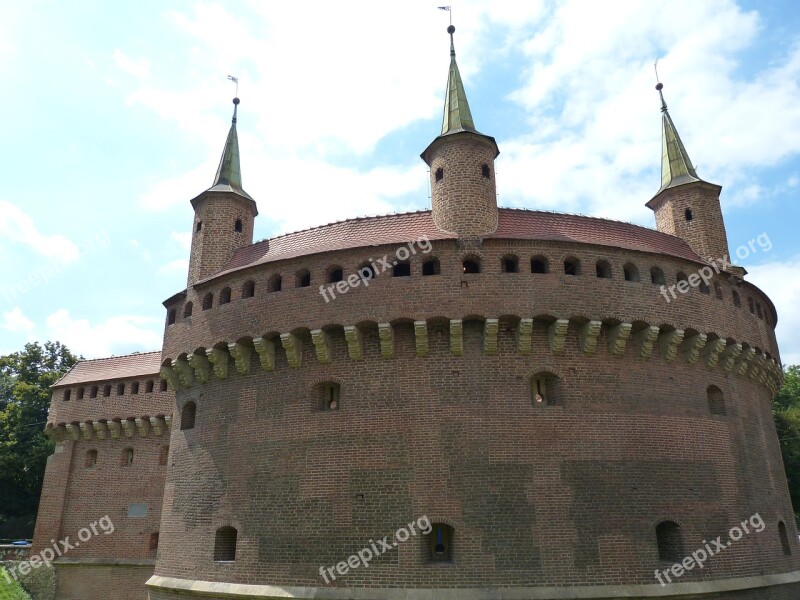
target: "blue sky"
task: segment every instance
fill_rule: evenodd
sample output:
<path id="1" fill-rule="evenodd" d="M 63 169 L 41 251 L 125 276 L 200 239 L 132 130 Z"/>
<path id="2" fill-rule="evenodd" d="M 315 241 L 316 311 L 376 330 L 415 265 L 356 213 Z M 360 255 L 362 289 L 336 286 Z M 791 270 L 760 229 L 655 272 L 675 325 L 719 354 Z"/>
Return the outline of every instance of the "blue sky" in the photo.
<path id="1" fill-rule="evenodd" d="M 189 200 L 211 184 L 230 121 L 234 89 L 227 74 L 241 78 L 239 131 L 244 187 L 259 203 L 256 239 L 346 218 L 429 207 L 426 167 L 418 155 L 439 131 L 448 61 L 447 15 L 432 2 L 166 2 L 36 1 L 0 4 L 0 75 L 7 91 L 0 98 L 3 180 L 0 192 L 0 354 L 20 349 L 26 341 L 58 339 L 86 358 L 160 348 L 165 298 L 184 288 L 192 214 Z M 500 205 L 598 215 L 654 227 L 653 215 L 644 205 L 659 187 L 660 115 L 652 64 L 657 56 L 669 110 L 701 177 L 723 186 L 722 202 L 731 250 L 766 232 L 773 248 L 747 257 L 748 278 L 769 293 L 779 309 L 779 335 L 784 363 L 800 363 L 800 238 L 796 235 L 800 206 L 800 13 L 792 1 L 674 0 L 606 3 L 587 0 L 461 2 L 453 6 L 458 58 L 477 128 L 497 138 L 501 153 L 496 166 Z"/>

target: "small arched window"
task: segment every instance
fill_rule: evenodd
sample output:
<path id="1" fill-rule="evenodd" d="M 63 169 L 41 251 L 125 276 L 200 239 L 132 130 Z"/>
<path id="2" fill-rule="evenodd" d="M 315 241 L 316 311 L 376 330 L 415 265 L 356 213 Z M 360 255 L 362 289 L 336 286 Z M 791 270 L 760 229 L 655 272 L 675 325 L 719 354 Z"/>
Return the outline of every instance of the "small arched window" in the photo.
<path id="1" fill-rule="evenodd" d="M 213 295 L 210 291 L 204 295 L 202 305 L 202 310 L 208 310 L 213 308 Z"/>
<path id="2" fill-rule="evenodd" d="M 540 406 L 557 405 L 561 403 L 561 381 L 557 376 L 549 372 L 541 372 L 534 375 L 531 379 L 531 402 L 534 407 Z"/>
<path id="3" fill-rule="evenodd" d="M 704 282 L 706 281 L 701 280 L 698 285 L 699 291 L 704 294 L 708 295 L 710 294 L 710 290 L 709 286 Z"/>
<path id="4" fill-rule="evenodd" d="M 580 275 L 580 263 L 578 259 L 573 257 L 570 257 L 564 260 L 564 271 L 565 275 L 572 276 L 576 276 Z"/>
<path id="5" fill-rule="evenodd" d="M 122 383 L 122 382 L 117 384 L 116 395 L 120 396 L 125 394 L 125 383 Z"/>
<path id="6" fill-rule="evenodd" d="M 392 277 L 409 277 L 411 274 L 411 267 L 409 261 L 399 262 L 393 266 L 392 271 Z"/>
<path id="7" fill-rule="evenodd" d="M 193 308 L 193 303 L 190 301 L 185 304 L 183 314 L 184 318 L 188 318 L 192 316 Z"/>
<path id="8" fill-rule="evenodd" d="M 741 307 L 741 299 L 739 294 L 736 290 L 732 290 L 732 296 L 734 304 L 737 307 Z"/>
<path id="9" fill-rule="evenodd" d="M 161 381 L 160 379 L 160 384 L 159 388 L 161 392 L 166 392 L 168 388 L 167 381 L 163 379 Z"/>
<path id="10" fill-rule="evenodd" d="M 103 397 L 108 397 L 111 395 L 111 391 L 112 387 L 110 384 L 105 384 L 103 388 Z"/>
<path id="11" fill-rule="evenodd" d="M 422 276 L 439 275 L 440 273 L 440 264 L 438 258 L 430 258 L 425 261 L 422 266 Z"/>
<path id="12" fill-rule="evenodd" d="M 720 284 L 715 282 L 714 285 L 715 295 L 718 300 L 722 300 L 723 298 L 723 293 L 722 288 Z"/>
<path id="13" fill-rule="evenodd" d="M 139 388 L 140 386 L 139 382 L 133 382 L 131 385 L 131 394 L 134 395 L 138 395 L 139 393 Z"/>
<path id="14" fill-rule="evenodd" d="M 168 325 L 173 325 L 176 321 L 176 310 L 173 308 L 168 311 L 167 319 Z"/>
<path id="15" fill-rule="evenodd" d="M 63 396 L 63 401 L 70 401 L 71 397 L 71 390 L 68 389 L 64 391 Z"/>
<path id="16" fill-rule="evenodd" d="M 251 280 L 247 280 L 242 286 L 241 295 L 243 299 L 254 297 L 255 293 L 255 282 Z"/>
<path id="17" fill-rule="evenodd" d="M 221 290 L 220 295 L 220 302 L 219 300 L 220 305 L 227 304 L 231 302 L 231 287 L 226 287 Z"/>
<path id="18" fill-rule="evenodd" d="M 295 287 L 300 288 L 305 287 L 309 287 L 311 282 L 311 276 L 309 270 L 303 269 L 296 273 L 296 283 Z"/>
<path id="19" fill-rule="evenodd" d="M 90 389 L 90 398 L 96 398 L 98 394 L 98 390 L 99 390 L 98 386 L 92 386 Z"/>
<path id="20" fill-rule="evenodd" d="M 181 423 L 180 430 L 186 430 L 192 429 L 195 427 L 196 411 L 196 403 L 193 401 L 188 401 L 183 407 L 181 413 Z"/>
<path id="21" fill-rule="evenodd" d="M 236 560 L 236 551 L 238 531 L 234 528 L 227 525 L 216 530 L 214 548 L 214 562 L 231 562 Z"/>
<path id="22" fill-rule="evenodd" d="M 322 410 L 326 410 L 330 411 L 339 410 L 340 406 L 340 384 L 335 382 L 326 382 L 319 385 Z"/>
<path id="23" fill-rule="evenodd" d="M 131 448 L 127 448 L 123 450 L 121 457 L 121 466 L 125 467 L 129 467 L 133 464 L 134 456 L 134 450 Z"/>
<path id="24" fill-rule="evenodd" d="M 783 521 L 779 521 L 778 525 L 779 535 L 784 556 L 785 555 L 791 555 L 791 547 L 788 535 L 786 526 Z"/>
<path id="25" fill-rule="evenodd" d="M 77 391 L 77 398 L 78 400 L 82 400 L 84 398 L 85 390 L 83 387 L 79 387 Z"/>
<path id="26" fill-rule="evenodd" d="M 268 286 L 267 291 L 271 293 L 273 292 L 277 292 L 281 291 L 282 287 L 282 278 L 280 274 L 272 275 L 268 281 Z"/>
<path id="27" fill-rule="evenodd" d="M 756 302 L 756 310 L 758 318 L 763 320 L 763 314 L 761 306 L 759 302 Z"/>
<path id="28" fill-rule="evenodd" d="M 239 218 L 238 217 L 235 221 L 234 228 L 235 232 L 240 233 L 243 231 L 243 224 L 241 219 Z"/>
<path id="29" fill-rule="evenodd" d="M 428 535 L 430 553 L 429 558 L 431 562 L 448 562 L 452 560 L 453 528 L 447 524 L 439 523 L 433 523 L 431 531 Z"/>
<path id="30" fill-rule="evenodd" d="M 685 220 L 688 222 L 693 220 L 693 214 L 692 209 L 688 208 L 686 208 L 684 212 L 685 216 Z"/>
<path id="31" fill-rule="evenodd" d="M 91 468 L 95 466 L 97 462 L 98 453 L 96 449 L 91 449 L 86 452 L 85 461 L 85 468 Z"/>
<path id="32" fill-rule="evenodd" d="M 596 274 L 598 278 L 611 279 L 612 276 L 611 271 L 611 267 L 609 263 L 605 260 L 601 260 L 596 262 Z"/>
<path id="33" fill-rule="evenodd" d="M 688 278 L 686 274 L 679 270 L 676 274 L 676 281 L 679 282 L 684 281 L 688 282 Z"/>
<path id="34" fill-rule="evenodd" d="M 536 256 L 531 259 L 531 273 L 538 274 L 546 274 L 549 270 L 549 266 L 546 257 L 542 256 Z"/>
<path id="35" fill-rule="evenodd" d="M 146 383 L 146 393 L 152 393 L 154 390 L 154 381 L 149 379 Z"/>
<path id="36" fill-rule="evenodd" d="M 637 282 L 640 281 L 639 270 L 633 263 L 627 263 L 623 266 L 624 278 L 627 281 Z"/>
<path id="37" fill-rule="evenodd" d="M 664 285 L 665 281 L 664 273 L 662 269 L 658 267 L 653 267 L 650 269 L 651 283 L 658 285 Z"/>
<path id="38" fill-rule="evenodd" d="M 501 272 L 506 273 L 519 273 L 519 258 L 515 255 L 506 255 L 501 260 Z"/>
<path id="39" fill-rule="evenodd" d="M 462 265 L 463 273 L 468 274 L 475 274 L 480 273 L 480 260 L 476 257 L 469 257 L 464 259 Z"/>
<path id="40" fill-rule="evenodd" d="M 658 524 L 656 528 L 656 532 L 659 560 L 675 563 L 681 561 L 685 555 L 681 530 L 677 523 L 670 521 L 665 521 Z"/>
<path id="41" fill-rule="evenodd" d="M 358 270 L 358 273 L 361 278 L 367 280 L 371 280 L 375 278 L 376 274 L 375 268 L 371 262 L 366 262 L 361 264 Z"/>
<path id="42" fill-rule="evenodd" d="M 707 388 L 707 398 L 710 414 L 724 416 L 726 413 L 724 395 L 722 391 L 716 386 L 712 385 Z"/>
<path id="43" fill-rule="evenodd" d="M 343 271 L 341 267 L 335 266 L 329 268 L 327 274 L 327 283 L 335 283 L 343 280 Z"/>
<path id="44" fill-rule="evenodd" d="M 441 167 L 436 169 L 435 174 L 435 181 L 438 182 L 442 180 L 444 175 L 443 167 L 442 169 Z"/>
<path id="45" fill-rule="evenodd" d="M 165 445 L 160 448 L 159 457 L 159 466 L 163 466 L 167 465 L 168 461 L 169 449 L 169 445 Z"/>
<path id="46" fill-rule="evenodd" d="M 159 532 L 154 532 L 150 534 L 149 541 L 149 550 L 153 553 L 157 551 L 159 542 Z"/>
<path id="47" fill-rule="evenodd" d="M 755 305 L 754 301 L 752 297 L 748 297 L 748 303 L 749 309 L 751 314 L 755 314 Z"/>
<path id="48" fill-rule="evenodd" d="M 196 224 L 195 229 L 195 231 L 199 233 L 201 231 L 202 227 L 202 221 L 198 221 Z"/>
<path id="49" fill-rule="evenodd" d="M 488 164 L 483 164 L 481 168 L 481 173 L 483 178 L 489 179 L 491 176 L 491 170 Z"/>

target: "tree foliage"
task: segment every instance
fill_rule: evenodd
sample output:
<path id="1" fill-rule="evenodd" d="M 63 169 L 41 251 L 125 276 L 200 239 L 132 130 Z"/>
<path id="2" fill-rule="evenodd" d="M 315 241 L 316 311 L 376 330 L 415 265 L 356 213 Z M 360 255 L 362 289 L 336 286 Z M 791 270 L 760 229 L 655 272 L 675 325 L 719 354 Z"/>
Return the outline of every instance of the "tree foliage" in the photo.
<path id="1" fill-rule="evenodd" d="M 800 524 L 800 468 L 800 365 L 795 365 L 788 368 L 785 373 L 784 383 L 773 403 L 773 412 L 788 482 L 791 499 L 794 507 L 796 521 Z"/>
<path id="2" fill-rule="evenodd" d="M 50 387 L 79 359 L 59 342 L 46 342 L 42 347 L 38 342 L 26 344 L 24 350 L 0 357 L 0 537 L 31 537 L 38 507 L 47 456 L 53 452 L 53 445 L 42 433 L 46 423 L 51 394 Z"/>

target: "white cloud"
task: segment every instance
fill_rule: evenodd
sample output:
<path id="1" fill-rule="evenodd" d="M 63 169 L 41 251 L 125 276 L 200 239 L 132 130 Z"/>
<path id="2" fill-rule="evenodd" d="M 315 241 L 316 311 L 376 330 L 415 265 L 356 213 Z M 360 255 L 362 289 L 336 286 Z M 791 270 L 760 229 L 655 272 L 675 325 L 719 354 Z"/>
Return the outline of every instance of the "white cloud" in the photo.
<path id="1" fill-rule="evenodd" d="M 130 315 L 122 315 L 110 317 L 99 323 L 92 324 L 88 319 L 73 319 L 67 309 L 60 309 L 47 317 L 46 322 L 48 333 L 48 339 L 58 340 L 71 349 L 74 353 L 83 355 L 88 358 L 100 357 L 135 351 L 147 351 L 160 348 L 162 343 L 162 322 L 155 318 Z"/>
<path id="2" fill-rule="evenodd" d="M 9 202 L 0 200 L 0 240 L 25 245 L 41 256 L 54 259 L 64 263 L 73 262 L 79 258 L 80 254 L 78 247 L 65 236 L 60 234 L 45 235 L 36 228 L 32 218 L 21 209 Z"/>
<path id="3" fill-rule="evenodd" d="M 150 75 L 149 61 L 143 58 L 138 60 L 132 58 L 127 55 L 120 49 L 113 50 L 113 57 L 115 62 L 120 69 L 125 72 L 140 80 L 148 79 Z"/>
<path id="4" fill-rule="evenodd" d="M 781 359 L 784 364 L 791 364 L 800 365 L 800 314 L 797 310 L 800 303 L 800 254 L 787 260 L 746 267 L 749 273 L 747 279 L 756 285 L 768 295 L 775 305 L 778 315 L 778 321 L 776 332 L 781 352 Z"/>
<path id="5" fill-rule="evenodd" d="M 188 252 L 191 248 L 192 237 L 192 233 L 188 231 L 184 232 L 178 232 L 174 231 L 170 233 L 170 237 L 173 241 L 177 242 L 180 248 Z"/>
<path id="6" fill-rule="evenodd" d="M 188 273 L 189 263 L 189 259 L 176 259 L 161 266 L 158 270 L 159 274 L 165 275 L 169 275 L 177 273 Z"/>
<path id="7" fill-rule="evenodd" d="M 35 324 L 23 314 L 21 307 L 14 307 L 12 310 L 3 312 L 3 319 L 0 323 L 0 329 L 4 329 L 11 332 L 28 332 L 35 329 Z"/>

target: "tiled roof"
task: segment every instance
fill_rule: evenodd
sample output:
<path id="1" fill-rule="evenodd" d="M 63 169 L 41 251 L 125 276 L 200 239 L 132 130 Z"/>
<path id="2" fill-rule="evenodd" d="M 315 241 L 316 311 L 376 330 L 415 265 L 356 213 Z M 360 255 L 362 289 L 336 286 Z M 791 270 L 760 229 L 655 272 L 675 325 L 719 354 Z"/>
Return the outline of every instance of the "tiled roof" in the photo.
<path id="1" fill-rule="evenodd" d="M 283 235 L 239 249 L 221 272 L 214 276 L 246 267 L 286 259 L 330 251 L 389 244 L 405 243 L 426 236 L 431 241 L 456 238 L 454 234 L 440 231 L 434 224 L 431 210 L 352 219 Z M 486 235 L 487 239 L 514 239 L 547 240 L 599 245 L 673 256 L 696 262 L 704 262 L 684 241 L 674 236 L 633 224 L 586 216 L 519 209 L 501 209 L 499 211 L 499 224 L 496 232 Z"/>
<path id="2" fill-rule="evenodd" d="M 161 359 L 161 351 L 152 352 L 81 361 L 76 364 L 60 379 L 51 387 L 57 387 L 90 382 L 95 382 L 113 379 L 123 379 L 144 376 L 154 376 L 159 374 Z"/>

